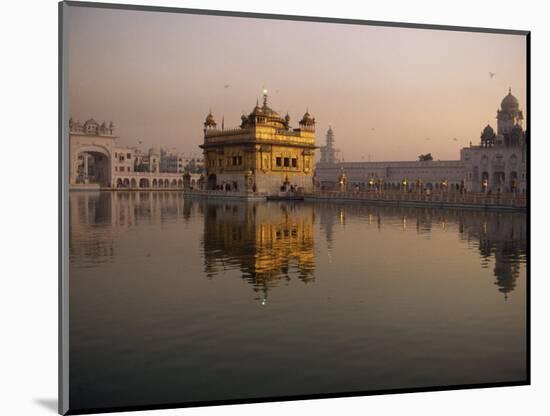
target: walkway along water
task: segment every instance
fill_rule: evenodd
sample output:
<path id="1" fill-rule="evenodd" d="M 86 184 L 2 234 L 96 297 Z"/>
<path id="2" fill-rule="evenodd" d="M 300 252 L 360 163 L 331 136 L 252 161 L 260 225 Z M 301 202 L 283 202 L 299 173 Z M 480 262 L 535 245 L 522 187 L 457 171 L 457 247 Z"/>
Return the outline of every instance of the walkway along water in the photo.
<path id="1" fill-rule="evenodd" d="M 378 192 L 328 191 L 318 191 L 310 193 L 294 193 L 286 197 L 279 195 L 273 197 L 263 193 L 205 190 L 185 190 L 183 194 L 187 197 L 244 199 L 250 200 L 285 199 L 315 201 L 355 202 L 360 203 L 420 207 L 424 206 L 439 207 L 521 211 L 527 209 L 527 197 L 523 194 L 494 194 L 447 192 L 436 192 L 429 195 L 412 192 L 392 191 Z"/>
<path id="2" fill-rule="evenodd" d="M 403 206 L 422 206 L 485 209 L 512 210 L 523 210 L 527 209 L 527 199 L 525 195 L 515 194 L 496 194 L 474 193 L 444 192 L 438 192 L 428 195 L 424 193 L 410 192 L 364 192 L 318 191 L 304 196 L 305 200 L 342 201 L 363 202 Z"/>

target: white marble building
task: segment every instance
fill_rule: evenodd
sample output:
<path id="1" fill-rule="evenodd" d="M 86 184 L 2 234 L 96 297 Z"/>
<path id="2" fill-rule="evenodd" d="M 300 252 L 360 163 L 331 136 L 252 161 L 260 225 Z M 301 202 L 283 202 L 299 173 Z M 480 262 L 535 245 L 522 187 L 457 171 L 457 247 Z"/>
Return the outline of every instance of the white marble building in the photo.
<path id="1" fill-rule="evenodd" d="M 436 190 L 442 187 L 451 190 L 459 190 L 463 183 L 463 165 L 460 160 L 450 161 L 430 161 L 420 162 L 416 161 L 342 162 L 330 165 L 318 163 L 316 171 L 316 182 L 321 189 L 336 189 L 341 176 L 345 174 L 348 189 L 358 188 L 362 190 L 379 188 L 388 189 L 400 189 L 404 188 L 413 189 L 420 187 Z"/>
<path id="2" fill-rule="evenodd" d="M 99 123 L 92 118 L 83 123 L 71 119 L 69 123 L 69 149 L 70 157 L 69 180 L 71 189 L 165 188 L 178 189 L 183 189 L 183 173 L 179 171 L 173 172 L 164 172 L 160 169 L 161 161 L 161 155 L 157 148 L 153 147 L 146 153 L 135 147 L 117 145 L 117 138 L 114 134 L 114 123 Z"/>
<path id="3" fill-rule="evenodd" d="M 461 160 L 464 166 L 464 173 L 467 189 L 477 192 L 526 192 L 527 186 L 527 170 L 526 159 L 527 155 L 526 134 L 523 128 L 523 113 L 520 109 L 518 101 L 510 92 L 501 102 L 501 107 L 497 112 L 497 132 L 488 124 L 481 134 L 479 145 L 461 149 Z"/>
<path id="4" fill-rule="evenodd" d="M 424 189 L 473 192 L 504 193 L 525 193 L 527 188 L 526 135 L 522 123 L 524 118 L 517 99 L 509 92 L 501 102 L 501 107 L 497 112 L 497 133 L 488 125 L 481 133 L 480 144 L 461 149 L 460 160 L 432 161 L 390 161 L 368 162 L 338 162 L 331 158 L 325 157 L 316 165 L 315 181 L 319 189 L 338 189 L 341 177 L 345 177 L 346 189 L 373 189 L 377 188 L 390 189 L 416 188 L 420 186 Z M 334 137 L 331 130 L 327 135 L 327 149 L 334 149 Z"/>

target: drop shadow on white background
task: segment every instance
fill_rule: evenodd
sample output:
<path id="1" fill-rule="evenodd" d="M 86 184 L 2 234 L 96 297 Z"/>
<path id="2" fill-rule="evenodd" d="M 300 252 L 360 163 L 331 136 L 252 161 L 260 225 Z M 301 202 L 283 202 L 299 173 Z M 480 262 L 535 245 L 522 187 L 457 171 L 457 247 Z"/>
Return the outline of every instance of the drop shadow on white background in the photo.
<path id="1" fill-rule="evenodd" d="M 35 403 L 52 412 L 57 414 L 58 410 L 58 399 L 56 398 L 35 398 L 34 401 Z"/>

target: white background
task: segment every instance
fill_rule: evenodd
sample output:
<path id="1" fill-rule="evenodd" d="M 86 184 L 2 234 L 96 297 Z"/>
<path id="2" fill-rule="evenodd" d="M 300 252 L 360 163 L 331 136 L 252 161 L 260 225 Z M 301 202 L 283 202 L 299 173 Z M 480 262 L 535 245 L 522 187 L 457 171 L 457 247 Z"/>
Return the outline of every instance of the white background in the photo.
<path id="1" fill-rule="evenodd" d="M 57 5 L 55 0 L 4 1 L 0 13 L 1 48 L 0 131 L 0 177 L 3 185 L 0 202 L 1 290 L 0 415 L 53 415 L 57 396 L 57 38 Z M 547 199 L 550 175 L 548 156 L 550 152 L 547 117 L 549 98 L 550 56 L 548 12 L 544 1 L 476 1 L 464 0 L 451 2 L 415 0 L 369 2 L 284 0 L 273 1 L 219 0 L 187 1 L 135 1 L 141 4 L 361 19 L 532 30 L 532 121 L 531 125 L 532 149 L 532 386 L 353 398 L 156 411 L 130 414 L 164 415 L 237 415 L 242 416 L 317 413 L 377 414 L 450 415 L 488 415 L 549 414 L 550 372 L 549 364 L 550 346 L 548 332 L 550 292 L 545 249 L 548 233 Z"/>

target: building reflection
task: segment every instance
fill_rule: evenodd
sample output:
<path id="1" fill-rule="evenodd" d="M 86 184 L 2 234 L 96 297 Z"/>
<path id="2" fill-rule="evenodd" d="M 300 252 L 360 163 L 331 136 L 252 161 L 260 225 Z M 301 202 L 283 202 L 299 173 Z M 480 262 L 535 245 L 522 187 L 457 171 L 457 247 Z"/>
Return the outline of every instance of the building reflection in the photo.
<path id="1" fill-rule="evenodd" d="M 470 242 L 476 242 L 485 267 L 490 267 L 490 259 L 494 260 L 493 272 L 496 279 L 495 284 L 503 295 L 506 300 L 509 293 L 513 291 L 520 273 L 520 264 L 526 262 L 527 251 L 526 218 L 524 214 L 514 213 L 476 212 L 462 218 L 464 232 L 462 237 Z"/>
<path id="2" fill-rule="evenodd" d="M 92 260 L 94 261 L 112 259 L 114 255 L 112 228 L 112 217 L 113 203 L 110 193 L 94 192 L 71 192 L 69 195 L 69 248 L 70 258 L 78 257 Z M 103 232 L 95 232 L 100 229 Z"/>
<path id="3" fill-rule="evenodd" d="M 313 227 L 314 221 L 314 207 L 294 204 L 236 202 L 204 202 L 186 201 L 184 205 L 199 205 L 204 213 L 204 232 L 202 243 L 204 251 L 205 271 L 208 277 L 212 278 L 224 270 L 237 269 L 242 273 L 242 277 L 253 286 L 254 290 L 263 293 L 265 301 L 268 290 L 283 282 L 296 278 L 306 283 L 314 280 L 315 261 Z"/>
<path id="4" fill-rule="evenodd" d="M 117 253 L 117 237 L 135 227 L 145 227 L 148 233 L 159 227 L 169 227 L 175 222 L 194 223 L 204 230 L 200 244 L 203 251 L 204 269 L 209 279 L 235 269 L 264 299 L 271 288 L 294 279 L 307 283 L 315 279 L 315 260 L 316 240 L 325 238 L 330 262 L 335 246 L 350 244 L 338 231 L 347 227 L 353 227 L 358 221 L 382 233 L 386 229 L 399 230 L 405 233 L 415 233 L 426 239 L 431 239 L 437 230 L 456 234 L 462 243 L 479 254 L 481 267 L 491 269 L 496 287 L 506 300 L 516 287 L 527 257 L 527 230 L 525 214 L 519 213 L 413 208 L 351 204 L 264 202 L 184 200 L 181 193 L 170 191 L 147 192 L 134 191 L 130 192 L 69 192 L 69 246 L 70 258 L 91 264 L 112 261 Z"/>
<path id="5" fill-rule="evenodd" d="M 375 225 L 379 231 L 385 226 L 394 228 L 399 227 L 404 231 L 412 231 L 411 225 L 415 224 L 414 232 L 422 235 L 426 238 L 430 238 L 433 229 L 437 227 L 446 231 L 450 224 L 457 224 L 459 238 L 471 247 L 476 249 L 479 253 L 481 266 L 487 268 L 493 266 L 494 283 L 506 299 L 516 286 L 520 271 L 520 264 L 526 263 L 527 251 L 527 233 L 526 217 L 523 213 L 436 209 L 428 208 L 412 208 L 381 206 L 367 206 L 355 204 L 350 204 L 343 206 L 335 204 L 316 204 L 320 222 L 320 229 L 324 234 L 329 252 L 333 248 L 335 227 L 346 224 L 341 218 L 365 218 L 370 226 Z"/>
<path id="6" fill-rule="evenodd" d="M 77 257 L 96 261 L 107 260 L 113 258 L 115 249 L 114 244 L 115 236 L 133 227 L 141 225 L 161 225 L 184 218 L 182 192 L 164 191 L 152 192 L 148 191 L 108 192 L 69 192 L 69 247 L 70 257 Z"/>

